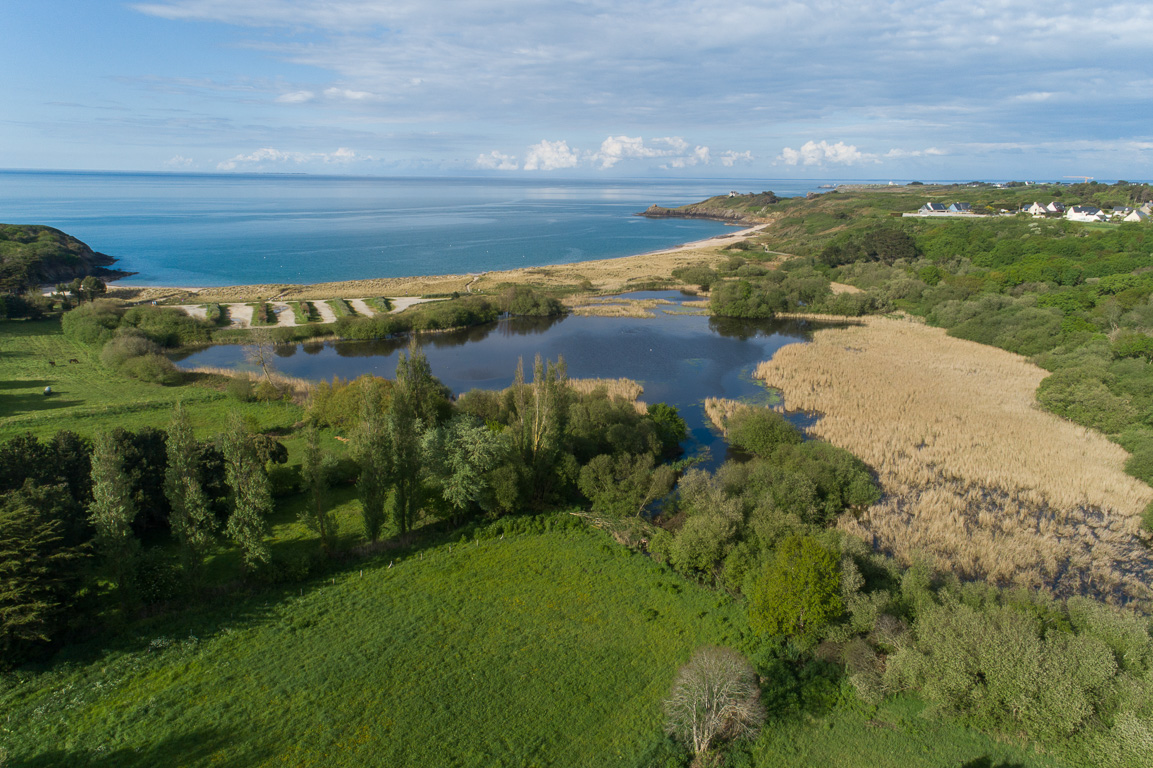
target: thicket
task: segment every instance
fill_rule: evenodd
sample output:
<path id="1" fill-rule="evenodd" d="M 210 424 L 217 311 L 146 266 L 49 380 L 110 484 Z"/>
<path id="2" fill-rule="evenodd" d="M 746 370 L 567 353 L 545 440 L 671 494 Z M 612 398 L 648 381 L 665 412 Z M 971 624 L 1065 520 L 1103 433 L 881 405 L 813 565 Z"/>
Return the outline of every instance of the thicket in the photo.
<path id="1" fill-rule="evenodd" d="M 502 309 L 510 315 L 519 316 L 551 317 L 564 314 L 565 309 L 562 303 L 554 297 L 545 295 L 529 286 L 523 285 L 511 285 L 502 294 Z"/>

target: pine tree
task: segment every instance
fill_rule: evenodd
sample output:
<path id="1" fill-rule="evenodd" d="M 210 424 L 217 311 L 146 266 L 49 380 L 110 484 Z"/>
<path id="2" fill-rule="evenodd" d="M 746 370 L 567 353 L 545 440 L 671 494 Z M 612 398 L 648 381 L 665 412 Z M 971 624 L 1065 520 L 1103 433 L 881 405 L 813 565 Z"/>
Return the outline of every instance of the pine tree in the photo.
<path id="1" fill-rule="evenodd" d="M 165 478 L 165 492 L 171 506 L 170 525 L 180 545 L 190 574 L 194 578 L 198 575 L 204 553 L 214 540 L 215 519 L 209 506 L 209 500 L 200 483 L 196 458 L 197 446 L 189 421 L 181 403 L 177 403 L 173 419 L 167 434 L 167 450 L 168 462 Z"/>
<path id="2" fill-rule="evenodd" d="M 245 571 L 270 560 L 270 553 L 265 543 L 268 516 L 273 508 L 269 483 L 264 466 L 266 458 L 238 411 L 230 415 L 228 431 L 223 435 L 222 450 L 225 460 L 227 480 L 233 495 L 233 508 L 225 527 L 227 537 L 240 547 Z"/>
<path id="3" fill-rule="evenodd" d="M 109 433 L 100 433 L 95 437 L 92 461 L 92 486 L 93 500 L 89 508 L 89 519 L 95 530 L 95 547 L 105 563 L 108 572 L 126 602 L 132 594 L 132 577 L 140 544 L 134 536 L 131 525 L 137 511 L 132 500 L 130 483 L 125 471 L 115 438 Z"/>

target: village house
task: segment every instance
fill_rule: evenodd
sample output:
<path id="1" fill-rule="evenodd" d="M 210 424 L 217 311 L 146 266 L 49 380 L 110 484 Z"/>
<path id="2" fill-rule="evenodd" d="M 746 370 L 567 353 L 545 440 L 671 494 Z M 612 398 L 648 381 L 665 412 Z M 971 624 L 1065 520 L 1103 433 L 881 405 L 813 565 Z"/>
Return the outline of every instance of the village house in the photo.
<path id="1" fill-rule="evenodd" d="M 947 208 L 943 204 L 939 203 L 927 202 L 917 211 L 922 214 L 944 214 L 947 212 Z"/>
<path id="2" fill-rule="evenodd" d="M 1065 216 L 1066 220 L 1081 222 L 1098 222 L 1106 220 L 1106 215 L 1099 209 L 1093 206 L 1082 205 L 1076 205 L 1067 209 Z"/>
<path id="3" fill-rule="evenodd" d="M 1035 201 L 1032 205 L 1025 209 L 1025 212 L 1035 217 L 1042 217 L 1048 215 L 1050 212 L 1048 208 Z"/>
<path id="4" fill-rule="evenodd" d="M 1125 222 L 1146 222 L 1150 220 L 1150 214 L 1142 210 L 1138 209 L 1139 210 L 1132 210 L 1121 220 Z"/>
<path id="5" fill-rule="evenodd" d="M 960 214 L 971 214 L 972 212 L 971 204 L 963 202 L 954 202 L 949 206 L 947 210 L 949 213 Z"/>

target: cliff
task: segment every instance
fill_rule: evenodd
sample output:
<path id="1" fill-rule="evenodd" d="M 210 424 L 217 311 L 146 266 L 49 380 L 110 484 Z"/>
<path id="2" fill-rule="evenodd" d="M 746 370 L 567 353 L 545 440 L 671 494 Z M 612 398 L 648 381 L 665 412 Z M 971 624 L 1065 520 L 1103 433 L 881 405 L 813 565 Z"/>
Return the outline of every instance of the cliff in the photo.
<path id="1" fill-rule="evenodd" d="M 115 258 L 95 251 L 78 239 L 51 227 L 36 225 L 14 225 L 0 224 L 0 291 L 19 292 L 36 285 L 65 282 L 91 275 L 107 280 L 121 278 L 135 273 L 109 268 L 116 262 Z"/>

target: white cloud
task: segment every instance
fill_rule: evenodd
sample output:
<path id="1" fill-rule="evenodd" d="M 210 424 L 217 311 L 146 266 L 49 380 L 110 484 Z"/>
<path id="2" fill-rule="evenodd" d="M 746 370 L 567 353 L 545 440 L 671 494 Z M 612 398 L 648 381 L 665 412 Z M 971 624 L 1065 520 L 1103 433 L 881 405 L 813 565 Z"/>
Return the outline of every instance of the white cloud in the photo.
<path id="1" fill-rule="evenodd" d="M 190 158 L 177 154 L 164 163 L 165 167 L 178 168 L 188 168 L 193 165 L 194 161 Z"/>
<path id="2" fill-rule="evenodd" d="M 284 151 L 273 148 L 262 148 L 248 154 L 239 154 L 217 164 L 217 170 L 230 171 L 243 166 L 258 169 L 267 165 L 292 163 L 297 165 L 312 162 L 345 164 L 357 160 L 372 160 L 372 156 L 360 157 L 354 150 L 342 147 L 330 153 L 315 152 L 307 153 L 292 151 Z"/>
<path id="3" fill-rule="evenodd" d="M 516 156 L 507 155 L 494 150 L 487 155 L 483 154 L 478 156 L 475 162 L 476 167 L 481 169 L 500 170 L 517 170 L 519 167 Z"/>
<path id="4" fill-rule="evenodd" d="M 611 168 L 622 160 L 635 159 L 670 158 L 662 167 L 682 168 L 699 164 L 708 164 L 710 160 L 710 149 L 704 145 L 690 149 L 690 144 L 681 137 L 664 137 L 651 139 L 647 145 L 643 137 L 609 136 L 603 141 L 599 150 L 588 156 L 594 162 L 599 162 L 601 168 Z"/>
<path id="5" fill-rule="evenodd" d="M 751 151 L 737 152 L 730 150 L 723 153 L 720 157 L 721 164 L 725 167 L 732 167 L 738 163 L 751 163 L 753 160 L 753 155 Z"/>
<path id="6" fill-rule="evenodd" d="M 543 140 L 538 144 L 529 147 L 524 164 L 524 170 L 540 170 L 547 171 L 575 167 L 578 163 L 579 158 L 577 152 L 569 148 L 567 141 L 562 140 L 554 142 Z"/>
<path id="7" fill-rule="evenodd" d="M 841 141 L 831 144 L 824 140 L 818 143 L 811 140 L 801 146 L 799 150 L 785 147 L 776 160 L 795 167 L 798 163 L 808 166 L 813 165 L 836 164 L 851 165 L 876 161 L 876 155 L 861 152 L 855 145 L 847 145 Z"/>
<path id="8" fill-rule="evenodd" d="M 935 147 L 931 147 L 923 150 L 908 150 L 897 148 L 891 149 L 883 155 L 887 159 L 899 159 L 912 157 L 933 156 L 940 156 L 948 154 L 946 151 Z"/>
<path id="9" fill-rule="evenodd" d="M 302 90 L 282 94 L 276 98 L 276 102 L 291 104 L 305 103 L 314 99 L 315 95 L 312 91 Z"/>
<path id="10" fill-rule="evenodd" d="M 361 101 L 373 98 L 373 94 L 369 92 L 353 90 L 345 88 L 331 87 L 324 91 L 325 96 L 331 99 L 343 99 L 351 101 Z"/>

